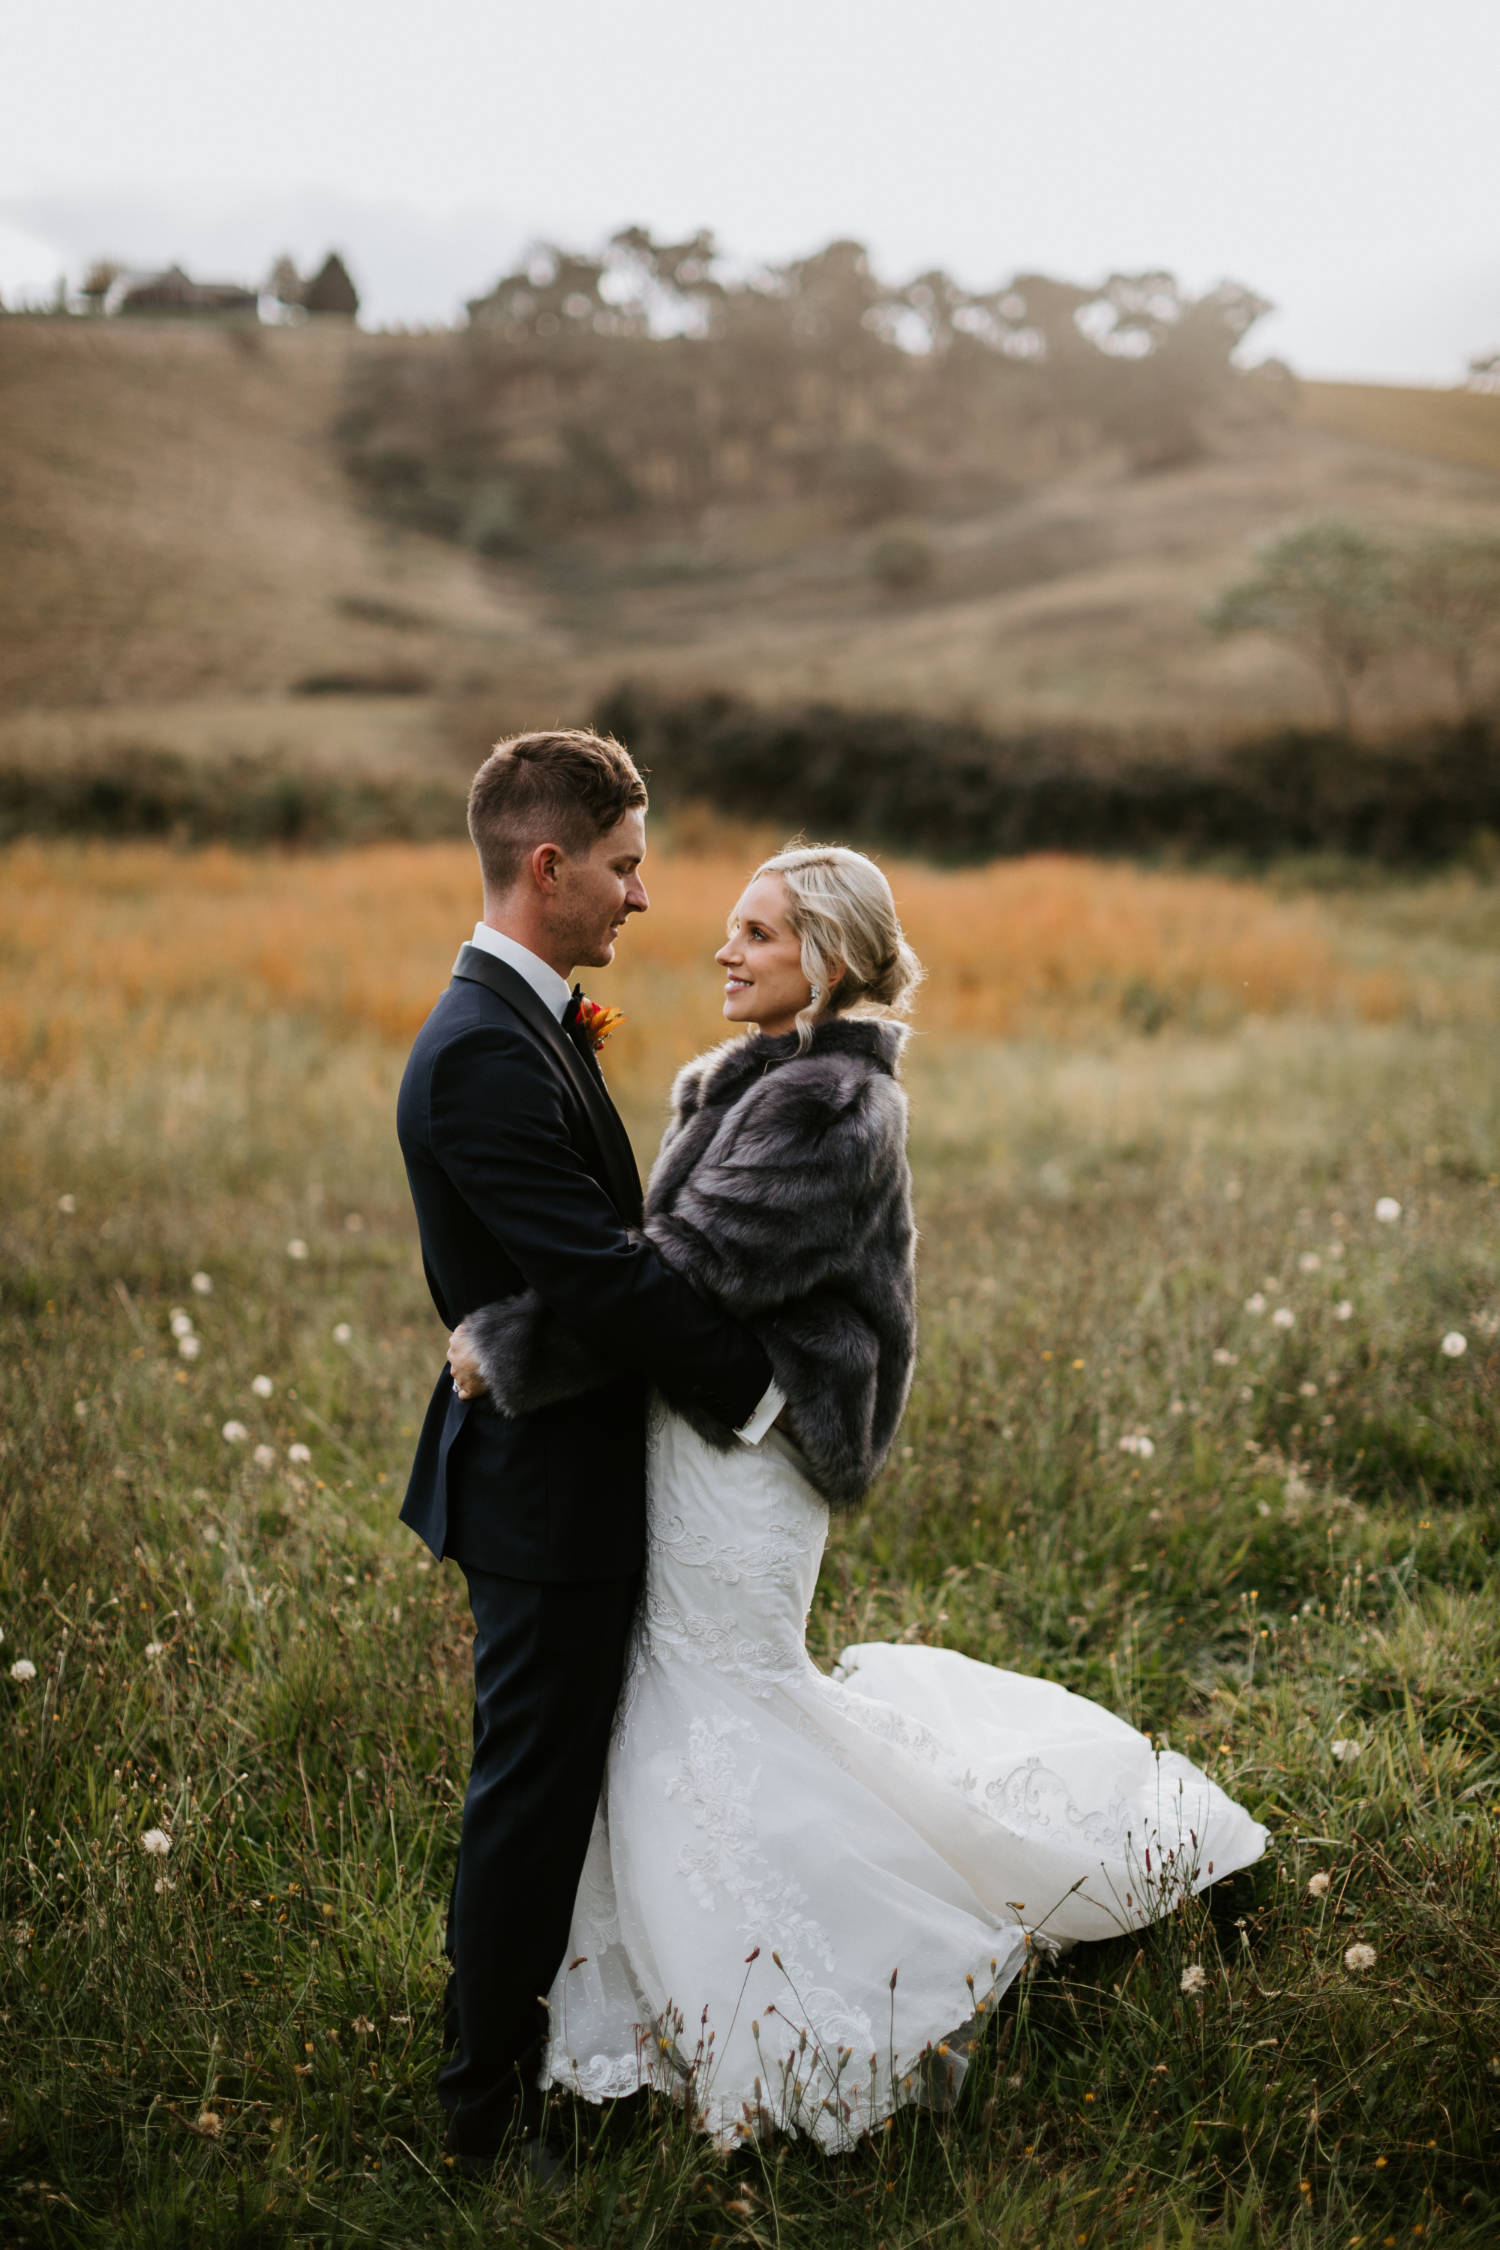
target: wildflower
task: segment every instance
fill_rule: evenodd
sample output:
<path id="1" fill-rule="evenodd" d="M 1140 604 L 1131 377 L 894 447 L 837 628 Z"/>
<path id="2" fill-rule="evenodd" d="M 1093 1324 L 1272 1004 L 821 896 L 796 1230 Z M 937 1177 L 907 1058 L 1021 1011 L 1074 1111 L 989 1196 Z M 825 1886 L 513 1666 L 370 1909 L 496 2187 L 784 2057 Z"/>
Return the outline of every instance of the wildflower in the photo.
<path id="1" fill-rule="evenodd" d="M 1343 1956 L 1345 1968 L 1355 1972 L 1364 1971 L 1374 1966 L 1377 1957 L 1375 1949 L 1367 1943 L 1354 1943 L 1347 1948 Z"/>
<path id="2" fill-rule="evenodd" d="M 1288 1330 L 1295 1324 L 1295 1315 L 1291 1309 L 1286 1307 L 1279 1307 L 1272 1313 L 1271 1320 L 1273 1326 L 1281 1330 Z"/>
<path id="3" fill-rule="evenodd" d="M 150 1856 L 164 1858 L 170 1853 L 172 1846 L 170 1835 L 157 1827 L 144 1832 L 140 1840 L 142 1849 Z"/>
<path id="4" fill-rule="evenodd" d="M 1176 1417 L 1180 1416 L 1186 1412 L 1185 1402 L 1180 1398 L 1174 1398 L 1169 1402 L 1168 1409 L 1169 1415 Z"/>
<path id="5" fill-rule="evenodd" d="M 352 1341 L 353 1331 L 351 1325 L 346 1322 L 339 1322 L 334 1327 L 332 1331 L 333 1340 L 342 1345 L 347 1345 Z"/>
<path id="6" fill-rule="evenodd" d="M 1155 1448 L 1154 1441 L 1145 1433 L 1128 1433 L 1118 1440 L 1118 1450 L 1145 1459 L 1151 1458 L 1154 1454 Z"/>
<path id="7" fill-rule="evenodd" d="M 275 1448 L 266 1443 L 260 1443 L 254 1449 L 252 1458 L 256 1466 L 264 1471 L 275 1466 L 277 1456 Z"/>
<path id="8" fill-rule="evenodd" d="M 1318 1389 L 1317 1382 L 1310 1380 L 1305 1380 L 1298 1385 L 1299 1395 L 1304 1398 L 1313 1398 L 1317 1396 Z"/>
<path id="9" fill-rule="evenodd" d="M 1325 1871 L 1317 1871 L 1309 1879 L 1307 1885 L 1308 1895 L 1316 1900 L 1326 1896 L 1331 1886 L 1332 1876 Z"/>
<path id="10" fill-rule="evenodd" d="M 1440 1348 L 1445 1357 L 1456 1358 L 1463 1356 L 1467 1349 L 1467 1340 L 1461 1332 L 1450 1331 L 1441 1338 Z"/>
<path id="11" fill-rule="evenodd" d="M 345 1230 L 351 1233 L 357 1233 L 363 1230 L 365 1223 L 361 1214 L 357 1212 L 351 1212 L 346 1215 L 344 1222 Z"/>
<path id="12" fill-rule="evenodd" d="M 223 2121 L 222 2116 L 218 2113 L 206 2109 L 200 2112 L 196 2120 L 196 2130 L 210 2138 L 218 2138 L 222 2131 Z"/>
<path id="13" fill-rule="evenodd" d="M 306 1242 L 300 1238 L 293 1238 L 286 1243 L 286 1255 L 294 1261 L 304 1261 L 308 1256 L 308 1247 Z"/>
<path id="14" fill-rule="evenodd" d="M 1311 1251 L 1305 1251 L 1299 1255 L 1297 1263 L 1300 1271 L 1305 1274 L 1315 1273 L 1320 1269 L 1322 1261 L 1318 1253 Z"/>
<path id="15" fill-rule="evenodd" d="M 20 1683 L 30 1682 L 36 1675 L 36 1666 L 30 1659 L 18 1658 L 10 1665 L 10 1677 Z"/>
<path id="16" fill-rule="evenodd" d="M 187 1362 L 195 1361 L 200 1355 L 202 1347 L 201 1339 L 193 1333 L 185 1333 L 178 1338 L 178 1355 Z"/>
<path id="17" fill-rule="evenodd" d="M 154 1881 L 153 1890 L 156 1895 L 161 1895 L 176 1888 L 173 1878 L 161 1876 Z"/>
<path id="18" fill-rule="evenodd" d="M 86 1419 L 89 1411 L 88 1401 L 83 1398 L 76 1398 L 73 1404 L 73 1414 L 77 1420 L 82 1421 Z"/>
<path id="19" fill-rule="evenodd" d="M 1224 1347 L 1217 1347 L 1212 1354 L 1212 1360 L 1215 1365 L 1222 1366 L 1232 1366 L 1238 1364 L 1238 1355 Z"/>
<path id="20" fill-rule="evenodd" d="M 213 1289 L 213 1283 L 211 1278 L 206 1272 L 199 1270 L 191 1276 L 190 1286 L 195 1293 L 205 1296 L 210 1295 Z"/>
<path id="21" fill-rule="evenodd" d="M 1346 1253 L 1342 1242 L 1336 1240 L 1328 1245 L 1326 1254 L 1329 1261 L 1333 1263 L 1342 1262 Z"/>
<path id="22" fill-rule="evenodd" d="M 71 1193 L 64 1193 L 57 1199 L 57 1209 L 65 1215 L 73 1215 L 76 1211 L 76 1197 Z"/>
<path id="23" fill-rule="evenodd" d="M 1402 1206 L 1398 1200 L 1390 1196 L 1382 1196 L 1375 1202 L 1374 1215 L 1379 1224 L 1392 1224 L 1399 1220 L 1402 1212 Z"/>
<path id="24" fill-rule="evenodd" d="M 1248 1313 L 1258 1316 L 1265 1311 L 1267 1300 L 1261 1291 L 1254 1291 L 1244 1302 L 1244 1310 Z"/>
<path id="25" fill-rule="evenodd" d="M 262 1374 L 253 1378 L 250 1386 L 254 1395 L 262 1399 L 269 1399 L 274 1393 L 274 1384 L 271 1378 Z"/>
<path id="26" fill-rule="evenodd" d="M 361 2014 L 353 2018 L 352 2029 L 356 2035 L 367 2036 L 373 2033 L 375 2027 L 369 2018 Z"/>
<path id="27" fill-rule="evenodd" d="M 1185 1994 L 1196 1994 L 1205 1989 L 1208 1982 L 1207 1973 L 1203 1967 L 1196 1963 L 1190 1963 L 1182 1970 L 1179 1982 L 1179 1989 Z"/>
<path id="28" fill-rule="evenodd" d="M 192 1334 L 194 1329 L 193 1318 L 183 1308 L 173 1308 L 169 1314 L 169 1325 L 171 1334 L 178 1339 Z"/>
<path id="29" fill-rule="evenodd" d="M 1348 1321 L 1352 1317 L 1354 1309 L 1352 1301 L 1344 1299 L 1337 1302 L 1334 1308 L 1334 1318 L 1342 1322 Z"/>
<path id="30" fill-rule="evenodd" d="M 312 1456 L 309 1448 L 305 1443 L 295 1442 L 288 1447 L 287 1457 L 289 1462 L 300 1465 L 310 1464 Z"/>
<path id="31" fill-rule="evenodd" d="M 145 1645 L 143 1652 L 144 1657 L 147 1661 L 154 1662 L 160 1659 L 165 1652 L 165 1644 L 158 1640 L 152 1640 Z"/>
<path id="32" fill-rule="evenodd" d="M 249 1433 L 245 1424 L 238 1420 L 232 1418 L 224 1423 L 221 1434 L 225 1441 L 235 1445 L 247 1441 Z"/>
<path id="33" fill-rule="evenodd" d="M 1363 1745 L 1357 1740 L 1342 1738 L 1333 1741 L 1330 1746 L 1332 1755 L 1339 1763 L 1351 1762 L 1361 1755 Z"/>

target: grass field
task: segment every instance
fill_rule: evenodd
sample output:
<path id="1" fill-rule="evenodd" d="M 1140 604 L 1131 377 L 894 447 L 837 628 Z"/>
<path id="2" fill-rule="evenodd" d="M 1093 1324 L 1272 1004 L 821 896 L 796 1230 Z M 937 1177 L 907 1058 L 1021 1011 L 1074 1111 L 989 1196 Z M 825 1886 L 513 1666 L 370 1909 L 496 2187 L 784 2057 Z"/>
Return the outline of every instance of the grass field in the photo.
<path id="1" fill-rule="evenodd" d="M 922 1242 L 922 1363 L 898 1452 L 866 1511 L 834 1534 L 811 1625 L 821 1663 L 860 1636 L 929 1639 L 1087 1691 L 1206 1764 L 1273 1832 L 1265 1862 L 1140 1938 L 1081 1950 L 1007 1999 L 949 2119 L 908 2118 L 839 2163 L 783 2142 L 725 2164 L 656 2112 L 585 2156 L 593 2113 L 559 2114 L 580 2165 L 562 2192 L 465 2185 L 443 2163 L 433 2101 L 439 1934 L 465 1768 L 468 1640 L 459 1584 L 394 1523 L 414 1428 L 442 1350 L 421 1278 L 390 1117 L 404 1047 L 474 913 L 467 855 L 444 848 L 281 859 L 47 847 L 0 858 L 0 2244 L 78 2246 L 384 2244 L 960 2246 L 1489 2245 L 1499 2225 L 1500 1601 L 1494 1582 L 1500 1411 L 1500 892 L 1469 877 L 1329 893 L 1037 860 L 959 876 L 892 871 L 930 975 L 909 1074 Z M 651 1148 L 672 1063 L 715 1034 L 712 945 L 749 853 L 726 842 L 649 864 L 657 903 L 598 990 L 628 1010 L 607 1060 L 643 1152 Z"/>

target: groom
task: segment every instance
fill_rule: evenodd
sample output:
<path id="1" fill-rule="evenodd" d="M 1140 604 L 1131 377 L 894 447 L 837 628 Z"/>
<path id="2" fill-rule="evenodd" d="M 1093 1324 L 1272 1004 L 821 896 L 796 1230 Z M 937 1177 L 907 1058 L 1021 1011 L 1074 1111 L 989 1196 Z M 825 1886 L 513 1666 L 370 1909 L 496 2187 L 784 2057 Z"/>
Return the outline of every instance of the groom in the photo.
<path id="1" fill-rule="evenodd" d="M 630 1145 L 578 1016 L 573 967 L 607 967 L 624 922 L 649 904 L 641 879 L 647 790 L 622 746 L 584 731 L 525 734 L 500 743 L 474 776 L 467 816 L 483 879 L 483 915 L 413 1048 L 399 1095 L 398 1126 L 432 1300 L 450 1330 L 476 1307 L 530 1287 L 620 1374 L 588 1395 L 508 1421 L 440 1375 L 420 1436 L 401 1519 L 464 1571 L 475 1627 L 473 1749 L 447 1933 L 450 1974 L 439 2090 L 455 2155 L 485 2162 L 518 2133 L 532 2169 L 545 2169 L 537 2078 L 547 2039 L 545 1996 L 561 1963 L 599 1792 L 645 1548 L 645 1404 L 654 1379 L 690 1391 L 749 1444 L 758 1443 L 783 1403 L 759 1343 L 664 1265 L 638 1235 L 642 1193 Z"/>

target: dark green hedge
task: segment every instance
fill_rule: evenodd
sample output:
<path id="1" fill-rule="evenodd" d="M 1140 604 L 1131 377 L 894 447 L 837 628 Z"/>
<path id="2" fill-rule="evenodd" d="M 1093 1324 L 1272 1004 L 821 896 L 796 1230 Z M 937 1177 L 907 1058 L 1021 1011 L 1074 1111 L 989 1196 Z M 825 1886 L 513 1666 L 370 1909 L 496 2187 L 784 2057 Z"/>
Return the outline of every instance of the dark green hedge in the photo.
<path id="1" fill-rule="evenodd" d="M 449 778 L 374 777 L 300 771 L 242 756 L 221 761 L 191 760 L 161 749 L 123 747 L 88 761 L 49 768 L 26 765 L 0 766 L 0 842 L 24 835 L 77 835 L 117 839 L 157 837 L 188 843 L 223 841 L 243 846 L 324 844 L 463 837 L 465 789 Z"/>
<path id="2" fill-rule="evenodd" d="M 1147 752 L 1095 733 L 1057 728 L 1000 736 L 960 722 L 820 705 L 768 710 L 718 694 L 669 703 L 627 686 L 610 696 L 597 716 L 647 767 L 658 804 L 702 800 L 722 813 L 946 860 L 974 860 L 1044 849 L 1098 853 L 1238 856 L 1261 862 L 1288 853 L 1332 853 L 1394 862 L 1437 861 L 1465 853 L 1485 830 L 1500 834 L 1500 739 L 1486 727 L 1430 728 L 1398 743 L 1364 747 L 1336 734 L 1287 731 L 1209 751 Z"/>

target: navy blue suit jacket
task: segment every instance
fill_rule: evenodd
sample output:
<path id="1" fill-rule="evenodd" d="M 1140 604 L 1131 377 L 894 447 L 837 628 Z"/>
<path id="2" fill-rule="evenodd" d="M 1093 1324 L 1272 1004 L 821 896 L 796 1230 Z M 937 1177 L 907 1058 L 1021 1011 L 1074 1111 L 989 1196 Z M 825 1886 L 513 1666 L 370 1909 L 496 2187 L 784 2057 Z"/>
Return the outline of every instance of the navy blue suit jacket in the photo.
<path id="1" fill-rule="evenodd" d="M 507 1422 L 484 1401 L 458 1399 L 445 1366 L 424 1421 L 401 1517 L 434 1552 L 478 1569 L 536 1581 L 580 1581 L 632 1575 L 645 1560 L 645 1405 L 652 1380 L 666 1374 L 732 1428 L 748 1418 L 771 1382 L 771 1365 L 756 1339 L 674 1273 L 631 1228 L 641 1219 L 641 1188 L 630 1145 L 593 1057 L 574 1044 L 523 978 L 493 955 L 465 945 L 450 983 L 415 1041 L 398 1098 L 398 1127 L 433 1304 L 449 1328 L 478 1307 L 531 1286 L 562 1321 L 622 1373 L 582 1397 Z"/>

